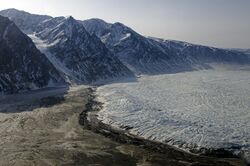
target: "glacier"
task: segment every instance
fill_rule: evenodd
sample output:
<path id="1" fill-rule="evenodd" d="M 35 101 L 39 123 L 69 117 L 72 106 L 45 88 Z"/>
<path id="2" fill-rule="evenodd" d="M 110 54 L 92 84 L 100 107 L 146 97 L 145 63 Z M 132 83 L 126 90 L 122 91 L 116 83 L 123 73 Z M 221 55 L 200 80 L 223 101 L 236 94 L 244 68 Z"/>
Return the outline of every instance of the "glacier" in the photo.
<path id="1" fill-rule="evenodd" d="M 143 138 L 168 144 L 182 149 L 187 151 L 196 150 L 198 151 L 203 148 L 210 149 L 223 149 L 231 152 L 237 155 L 245 155 L 249 160 L 250 144 L 250 82 L 249 67 L 244 67 L 232 66 L 226 67 L 219 65 L 213 70 L 205 70 L 172 74 L 166 74 L 154 76 L 143 76 L 134 82 L 125 83 L 115 83 L 102 86 L 97 89 L 97 99 L 103 103 L 103 107 L 98 114 L 98 119 L 106 124 L 126 130 L 129 129 L 129 133 Z"/>

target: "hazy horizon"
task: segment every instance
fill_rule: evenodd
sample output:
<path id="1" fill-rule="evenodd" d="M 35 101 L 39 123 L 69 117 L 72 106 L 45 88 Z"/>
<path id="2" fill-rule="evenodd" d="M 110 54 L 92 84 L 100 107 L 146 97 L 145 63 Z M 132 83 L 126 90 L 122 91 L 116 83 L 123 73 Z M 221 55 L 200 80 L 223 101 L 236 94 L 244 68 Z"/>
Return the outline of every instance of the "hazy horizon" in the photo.
<path id="1" fill-rule="evenodd" d="M 23 10 L 35 14 L 42 14 L 49 15 L 54 17 L 59 16 L 67 16 L 72 15 L 74 18 L 82 20 L 93 18 L 99 18 L 111 23 L 116 22 L 121 22 L 130 27 L 142 35 L 174 40 L 178 40 L 198 44 L 223 48 L 250 48 L 250 23 L 249 19 L 250 13 L 250 0 L 219 0 L 221 1 L 212 0 L 208 1 L 204 0 L 135 0 L 128 0 L 124 1 L 114 0 L 63 0 L 59 1 L 53 0 L 39 0 L 35 1 L 29 0 L 10 0 L 1 2 L 0 10 L 11 8 L 15 8 L 19 10 Z"/>

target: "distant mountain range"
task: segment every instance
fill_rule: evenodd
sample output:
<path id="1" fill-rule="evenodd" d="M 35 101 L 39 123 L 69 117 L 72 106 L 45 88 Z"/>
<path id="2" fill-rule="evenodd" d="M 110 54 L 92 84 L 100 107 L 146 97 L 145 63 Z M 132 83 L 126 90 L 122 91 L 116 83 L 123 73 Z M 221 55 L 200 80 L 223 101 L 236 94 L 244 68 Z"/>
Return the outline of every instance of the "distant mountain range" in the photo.
<path id="1" fill-rule="evenodd" d="M 231 49 L 229 50 L 241 52 L 246 54 L 250 55 L 250 49 L 241 49 L 233 48 L 235 49 Z"/>
<path id="2" fill-rule="evenodd" d="M 32 87 L 23 84 L 30 84 L 35 83 L 36 87 L 43 87 L 48 85 L 49 79 L 56 83 L 68 82 L 70 84 L 89 84 L 108 81 L 126 77 L 133 77 L 138 74 L 159 74 L 198 70 L 212 68 L 209 63 L 221 63 L 246 64 L 250 63 L 249 56 L 242 52 L 237 50 L 221 49 L 192 44 L 184 42 L 147 37 L 143 36 L 121 23 L 117 23 L 111 24 L 99 19 L 91 19 L 82 21 L 76 20 L 72 17 L 58 17 L 54 18 L 46 15 L 36 15 L 14 9 L 9 9 L 0 11 L 0 15 L 7 17 L 17 25 L 17 27 L 6 18 L 1 17 L 2 20 L 6 20 L 15 27 L 15 31 L 19 31 L 22 35 L 16 36 L 10 36 L 13 43 L 11 48 L 6 46 L 10 44 L 1 39 L 1 49 L 5 50 L 10 49 L 8 57 L 14 56 L 17 63 L 21 63 L 24 56 L 35 66 L 26 71 L 25 65 L 21 66 L 17 66 L 10 61 L 6 61 L 5 66 L 12 65 L 12 72 L 16 71 L 15 67 L 23 72 L 32 73 L 37 72 L 38 69 L 43 71 L 46 76 L 44 82 L 40 83 L 38 78 L 32 77 L 32 80 L 28 79 L 23 75 L 17 78 L 24 79 L 22 86 L 16 83 L 17 81 L 13 78 L 7 82 L 6 70 L 1 70 L 1 75 L 5 75 L 4 80 L 0 76 L 0 91 L 8 91 L 8 87 L 19 90 L 30 88 Z M 0 36 L 5 36 L 6 31 L 4 26 L 4 22 L 1 21 L 0 27 L 3 27 Z M 0 58 L 6 58 L 6 54 L 1 51 Z M 42 62 L 48 65 L 36 64 L 37 61 Z M 16 42 L 23 40 L 30 42 L 24 42 Z M 29 45 L 33 49 L 26 49 Z M 34 43 L 41 53 L 35 48 Z M 27 34 L 32 40 L 32 41 L 26 36 Z M 46 69 L 42 69 L 44 65 Z M 29 55 L 26 51 L 29 50 Z"/>
<path id="3" fill-rule="evenodd" d="M 184 42 L 170 40 L 166 40 L 149 37 L 145 37 L 137 33 L 130 28 L 126 26 L 121 23 L 117 23 L 111 24 L 99 19 L 89 19 L 81 22 L 89 33 L 98 36 L 107 47 L 125 64 L 133 71 L 137 73 L 152 74 L 175 72 L 181 71 L 192 70 L 205 69 L 210 68 L 209 63 L 215 62 L 220 63 L 238 63 L 240 64 L 249 62 L 249 59 L 243 54 L 241 52 L 215 48 L 192 44 Z"/>
<path id="4" fill-rule="evenodd" d="M 248 49 L 244 52 L 249 55 L 250 55 L 250 49 Z"/>
<path id="5" fill-rule="evenodd" d="M 34 32 L 38 24 L 45 20 L 52 18 L 52 17 L 44 15 L 39 15 L 31 14 L 27 12 L 14 9 L 6 9 L 8 10 L 4 10 L 0 11 L 0 15 L 7 17 L 11 20 L 25 33 L 29 33 Z"/>

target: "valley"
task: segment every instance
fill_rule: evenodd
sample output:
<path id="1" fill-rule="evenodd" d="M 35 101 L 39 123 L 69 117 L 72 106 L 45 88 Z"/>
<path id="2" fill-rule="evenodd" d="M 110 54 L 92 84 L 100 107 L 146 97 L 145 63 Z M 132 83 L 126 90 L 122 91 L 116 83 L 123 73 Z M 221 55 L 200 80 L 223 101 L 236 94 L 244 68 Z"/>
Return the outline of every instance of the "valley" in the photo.
<path id="1" fill-rule="evenodd" d="M 149 149 L 146 149 L 136 145 L 124 143 L 119 143 L 87 129 L 79 124 L 79 116 L 85 108 L 85 105 L 90 101 L 93 91 L 88 86 L 79 86 L 70 88 L 45 89 L 16 95 L 1 96 L 0 121 L 0 153 L 1 157 L 0 161 L 0 165 L 27 166 L 37 165 L 39 166 L 62 165 L 102 165 L 106 166 L 115 165 L 121 165 L 156 166 L 154 165 L 163 166 L 167 164 L 174 165 L 190 165 L 194 164 L 219 165 L 230 165 L 234 166 L 243 165 L 244 163 L 237 159 L 220 159 L 209 157 L 201 157 L 173 150 L 167 153 L 159 153 Z"/>
<path id="2" fill-rule="evenodd" d="M 56 17 L 34 14 L 12 8 L 0 11 L 0 156 L 0 165 L 106 165 L 136 165 L 140 166 L 187 165 L 245 165 L 250 163 L 250 125 L 249 121 L 250 95 L 250 61 L 249 50 L 243 49 L 230 49 L 218 48 L 180 41 L 157 38 L 142 35 L 123 23 L 118 22 L 110 23 L 100 19 L 78 20 L 71 16 L 62 16 Z"/>

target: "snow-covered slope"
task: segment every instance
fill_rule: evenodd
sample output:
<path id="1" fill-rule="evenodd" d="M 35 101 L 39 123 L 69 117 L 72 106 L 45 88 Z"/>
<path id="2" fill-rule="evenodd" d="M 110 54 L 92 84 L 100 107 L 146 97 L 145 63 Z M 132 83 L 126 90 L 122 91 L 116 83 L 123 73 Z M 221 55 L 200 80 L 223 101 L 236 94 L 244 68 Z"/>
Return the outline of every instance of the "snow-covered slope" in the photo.
<path id="1" fill-rule="evenodd" d="M 249 55 L 250 57 L 250 49 L 246 50 L 245 54 Z"/>
<path id="2" fill-rule="evenodd" d="M 53 18 L 49 16 L 44 16 L 36 15 L 13 9 L 9 9 L 0 12 L 0 15 L 4 15 L 10 17 L 24 32 L 28 33 L 33 32 L 29 35 L 34 41 L 39 49 L 43 51 L 56 68 L 64 74 L 68 81 L 76 83 L 90 83 L 102 80 L 106 80 L 114 78 L 133 75 L 131 71 L 137 74 L 155 74 L 174 73 L 178 72 L 212 68 L 210 63 L 233 63 L 242 64 L 250 62 L 249 56 L 239 52 L 191 44 L 190 43 L 152 38 L 142 36 L 130 28 L 120 23 L 111 24 L 99 19 L 93 19 L 82 21 L 77 21 L 71 17 L 66 18 L 62 17 Z"/>
<path id="3" fill-rule="evenodd" d="M 45 21 L 40 24 L 37 29 L 36 36 L 43 41 L 43 43 L 47 48 L 47 56 L 54 65 L 61 71 L 72 81 L 76 83 L 89 83 L 96 82 L 102 80 L 109 80 L 115 78 L 126 76 L 133 76 L 132 72 L 125 66 L 121 63 L 117 57 L 115 57 L 95 35 L 91 36 L 85 29 L 81 24 L 72 17 L 59 17 L 57 18 L 53 18 Z"/>
<path id="4" fill-rule="evenodd" d="M 250 53 L 250 49 L 247 49 L 246 51 L 249 55 Z"/>
<path id="5" fill-rule="evenodd" d="M 230 49 L 232 50 L 244 53 L 248 55 L 250 55 L 250 49 Z"/>
<path id="6" fill-rule="evenodd" d="M 141 73 L 153 74 L 154 73 L 162 73 L 174 71 L 178 69 L 179 71 L 184 66 L 186 71 L 188 68 L 190 71 L 191 67 L 188 64 L 180 65 L 186 62 L 178 62 L 178 66 L 175 61 L 179 61 L 181 59 L 175 59 L 173 62 L 170 57 L 176 55 L 170 50 L 163 50 L 157 47 L 150 41 L 146 38 L 140 35 L 134 31 L 130 28 L 123 25 L 124 24 L 118 23 L 110 24 L 106 23 L 106 26 L 101 26 L 107 28 L 103 28 L 98 31 L 93 31 L 93 30 L 98 20 L 93 20 L 93 26 L 91 20 L 84 21 L 82 22 L 86 29 L 91 33 L 95 33 L 110 50 L 127 66 L 136 73 L 140 74 Z"/>
<path id="7" fill-rule="evenodd" d="M 43 15 L 39 15 L 31 14 L 27 12 L 14 9 L 8 9 L 0 11 L 0 15 L 7 17 L 15 23 L 23 32 L 28 33 L 35 31 L 37 27 L 41 22 L 51 18 L 50 16 Z"/>
<path id="8" fill-rule="evenodd" d="M 111 24 L 110 24 L 100 19 L 95 18 L 93 19 L 86 20 L 82 21 L 78 21 L 83 24 L 86 30 L 91 34 L 96 34 L 98 36 L 103 36 L 105 34 L 105 30 L 111 27 L 113 25 Z"/>
<path id="9" fill-rule="evenodd" d="M 193 63 L 203 62 L 206 63 L 211 63 L 215 62 L 219 63 L 223 63 L 244 64 L 248 64 L 250 63 L 250 59 L 244 54 L 240 52 L 231 50 L 214 48 L 215 47 L 210 47 L 199 45 L 192 44 L 185 42 L 176 41 L 172 40 L 166 40 L 154 38 L 149 38 L 149 39 L 157 41 L 163 49 L 171 49 L 183 58 L 194 61 Z"/>
<path id="10" fill-rule="evenodd" d="M 211 150 L 224 149 L 232 152 L 240 156 L 244 154 L 250 164 L 250 114 L 249 110 L 250 106 L 250 79 L 249 68 L 239 68 L 235 66 L 227 69 L 223 67 L 213 70 L 208 70 L 171 74 L 152 76 L 143 76 L 136 82 L 110 84 L 98 88 L 97 92 L 99 99 L 104 105 L 103 109 L 98 113 L 98 118 L 105 123 L 115 127 L 123 128 L 124 130 L 128 129 L 129 133 L 148 139 L 165 143 L 176 146 L 180 148 L 194 152 L 202 152 L 205 148 Z"/>
<path id="11" fill-rule="evenodd" d="M 67 82 L 74 84 L 101 82 L 114 79 L 118 79 L 120 77 L 133 77 L 133 73 L 124 65 L 120 61 L 117 57 L 115 57 L 95 35 L 90 35 L 85 29 L 82 24 L 77 21 L 72 17 L 58 17 L 54 18 L 47 16 L 36 15 L 13 9 L 9 9 L 0 12 L 0 14 L 10 17 L 21 29 L 30 36 L 36 45 L 46 56 L 50 61 L 64 76 Z"/>
<path id="12" fill-rule="evenodd" d="M 210 68 L 209 63 L 213 62 L 222 63 L 249 63 L 250 61 L 245 55 L 238 52 L 197 45 L 194 45 L 189 43 L 166 40 L 159 39 L 153 38 L 147 38 L 137 33 L 130 28 L 120 23 L 109 24 L 109 23 L 104 24 L 105 22 L 101 20 L 91 19 L 86 21 L 82 21 L 82 23 L 89 32 L 96 34 L 117 57 L 132 70 L 138 73 L 154 74 L 174 72 L 191 70 L 204 69 Z M 95 27 L 102 27 L 96 30 Z"/>
<path id="13" fill-rule="evenodd" d="M 54 86 L 61 85 L 65 83 L 59 73 L 48 60 L 35 46 L 30 38 L 24 34 L 18 29 L 16 25 L 7 18 L 0 16 L 0 92 L 9 93 L 13 93 L 24 90 L 33 89 L 50 86 Z"/>

